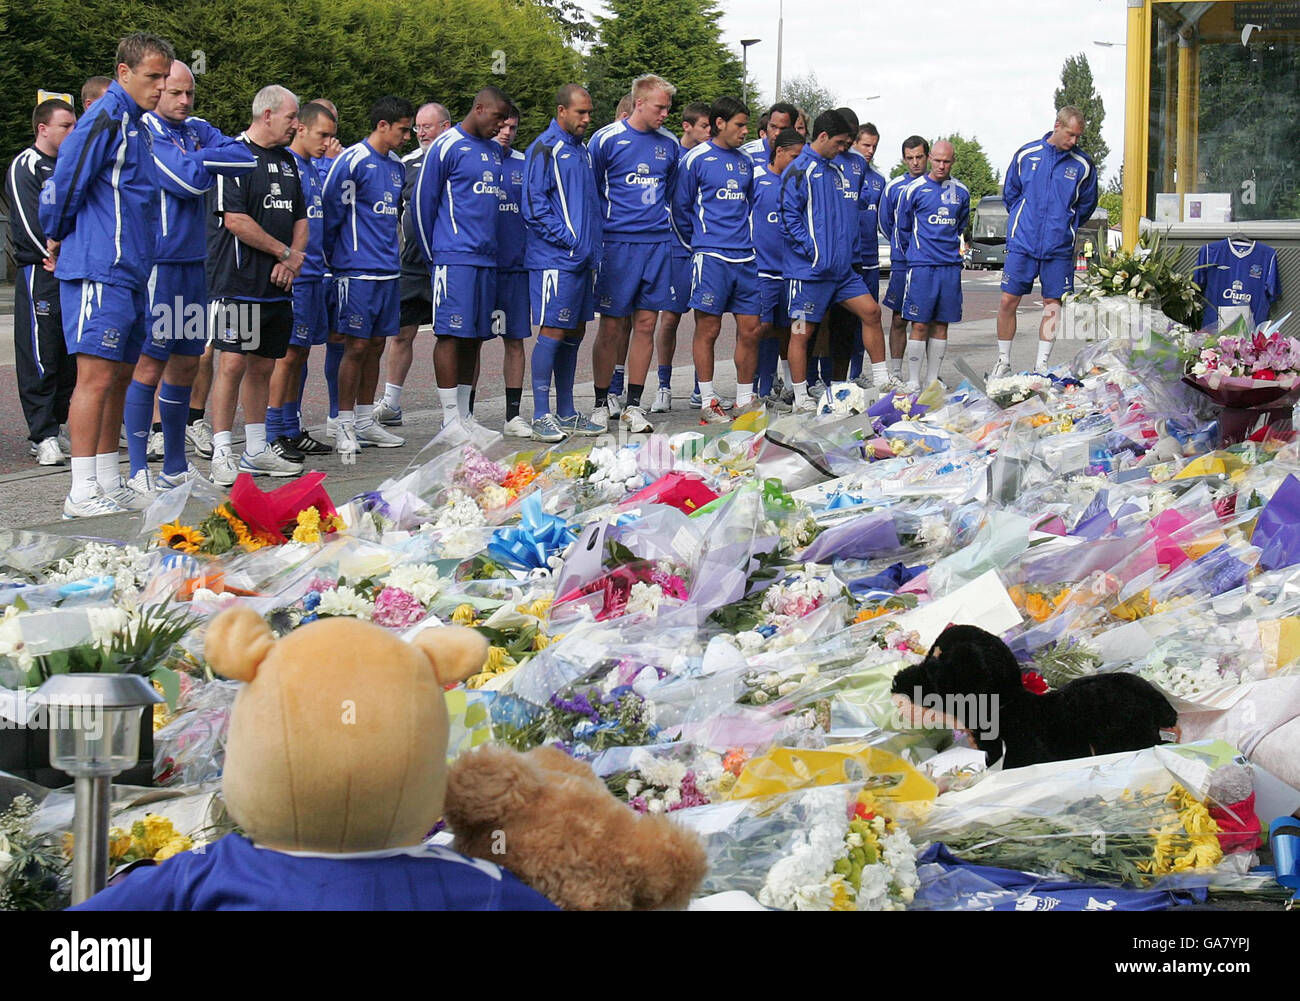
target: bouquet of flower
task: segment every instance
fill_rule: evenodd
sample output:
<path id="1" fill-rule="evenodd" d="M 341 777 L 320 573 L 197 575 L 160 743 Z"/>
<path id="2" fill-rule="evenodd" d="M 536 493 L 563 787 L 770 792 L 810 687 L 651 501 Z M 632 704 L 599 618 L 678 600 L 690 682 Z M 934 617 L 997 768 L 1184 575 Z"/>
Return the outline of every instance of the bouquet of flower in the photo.
<path id="1" fill-rule="evenodd" d="M 990 400 L 1003 409 L 1022 403 L 1034 396 L 1044 400 L 1052 387 L 1052 381 L 1047 376 L 1032 374 L 1012 375 L 989 379 L 985 391 Z"/>
<path id="2" fill-rule="evenodd" d="M 599 684 L 570 688 L 568 696 L 558 692 L 523 726 L 494 728 L 498 741 L 523 751 L 549 742 L 576 757 L 587 756 L 611 747 L 652 744 L 659 731 L 654 721 L 653 705 L 626 685 L 619 685 L 606 693 Z"/>
<path id="3" fill-rule="evenodd" d="M 732 770 L 726 767 L 722 755 L 702 749 L 691 749 L 691 753 L 676 753 L 676 747 L 668 753 L 656 753 L 639 746 L 631 752 L 627 768 L 605 777 L 606 784 L 612 792 L 639 813 L 665 813 L 704 805 L 725 797 L 728 790 L 734 786 L 739 770 L 736 757 L 732 755 Z"/>
<path id="4" fill-rule="evenodd" d="M 0 814 L 0 910 L 59 910 L 67 905 L 67 895 L 63 887 L 63 879 L 68 861 L 48 837 L 33 834 L 31 830 L 37 811 L 36 803 L 27 795 L 19 795 L 13 799 L 6 811 Z"/>
<path id="5" fill-rule="evenodd" d="M 1300 340 L 1281 334 L 1282 320 L 1272 324 L 1262 324 L 1251 334 L 1243 317 L 1239 317 L 1227 330 L 1217 334 L 1207 333 L 1203 339 L 1193 338 L 1183 344 L 1181 354 L 1186 374 L 1207 388 L 1216 389 L 1223 385 L 1233 388 L 1266 388 L 1269 383 L 1281 389 L 1290 389 L 1300 382 Z"/>
<path id="6" fill-rule="evenodd" d="M 401 564 L 379 578 L 364 577 L 350 583 L 343 577 L 319 576 L 308 582 L 306 590 L 296 604 L 297 618 L 290 626 L 301 625 L 322 617 L 349 616 L 366 620 L 391 629 L 406 629 L 428 617 L 430 607 L 448 582 L 432 564 L 412 564 Z"/>
<path id="7" fill-rule="evenodd" d="M 453 485 L 465 490 L 476 500 L 483 511 L 502 512 L 522 496 L 534 489 L 533 483 L 538 477 L 538 473 L 531 463 L 521 460 L 510 467 L 490 459 L 472 445 L 464 445 L 460 464 L 453 475 Z"/>
<path id="8" fill-rule="evenodd" d="M 1112 297 L 1122 297 L 1157 307 L 1173 320 L 1193 328 L 1199 327 L 1203 306 L 1201 290 L 1190 276 L 1177 270 L 1179 250 L 1163 245 L 1160 235 L 1153 230 L 1141 235 L 1133 249 L 1109 251 L 1104 245 L 1091 260 L 1077 290 L 1066 297 L 1066 303 L 1095 302 Z"/>

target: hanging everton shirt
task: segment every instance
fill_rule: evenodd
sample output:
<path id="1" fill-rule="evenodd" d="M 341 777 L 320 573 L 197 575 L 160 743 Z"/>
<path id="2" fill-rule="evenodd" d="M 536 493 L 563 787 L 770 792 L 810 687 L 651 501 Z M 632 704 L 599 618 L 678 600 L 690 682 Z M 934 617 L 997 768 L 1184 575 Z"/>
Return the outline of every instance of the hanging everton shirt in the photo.
<path id="1" fill-rule="evenodd" d="M 1267 319 L 1272 304 L 1280 298 L 1281 292 L 1277 269 L 1276 251 L 1271 247 L 1251 240 L 1225 239 L 1204 246 L 1200 249 L 1193 277 L 1203 288 L 1207 303 L 1203 327 L 1223 327 L 1240 315 L 1244 315 L 1253 329 Z"/>

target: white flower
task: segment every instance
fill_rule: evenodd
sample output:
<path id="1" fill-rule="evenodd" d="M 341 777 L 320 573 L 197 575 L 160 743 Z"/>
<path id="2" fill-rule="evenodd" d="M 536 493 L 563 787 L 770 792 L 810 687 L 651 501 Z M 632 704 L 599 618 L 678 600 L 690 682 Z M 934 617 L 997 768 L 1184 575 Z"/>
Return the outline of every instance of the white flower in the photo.
<path id="1" fill-rule="evenodd" d="M 735 634 L 731 638 L 742 653 L 749 654 L 755 653 L 762 649 L 766 641 L 762 634 L 752 630 L 747 630 Z"/>
<path id="2" fill-rule="evenodd" d="M 629 798 L 635 798 L 643 787 L 643 783 L 636 779 L 629 779 L 626 784 L 625 789 Z"/>
<path id="3" fill-rule="evenodd" d="M 660 603 L 664 597 L 664 593 L 659 585 L 638 581 L 633 584 L 626 606 L 627 613 L 644 613 L 653 614 L 657 612 Z"/>
<path id="4" fill-rule="evenodd" d="M 400 588 L 413 596 L 424 605 L 428 606 L 440 591 L 443 583 L 435 568 L 428 564 L 405 564 L 394 569 L 384 581 L 386 586 Z"/>
<path id="5" fill-rule="evenodd" d="M 319 616 L 349 616 L 369 620 L 374 613 L 374 604 L 348 585 L 338 587 L 321 592 L 321 598 L 316 610 Z"/>
<path id="6" fill-rule="evenodd" d="M 438 530 L 486 525 L 486 519 L 481 509 L 475 500 L 461 490 L 453 489 L 445 496 L 443 509 L 433 527 Z"/>

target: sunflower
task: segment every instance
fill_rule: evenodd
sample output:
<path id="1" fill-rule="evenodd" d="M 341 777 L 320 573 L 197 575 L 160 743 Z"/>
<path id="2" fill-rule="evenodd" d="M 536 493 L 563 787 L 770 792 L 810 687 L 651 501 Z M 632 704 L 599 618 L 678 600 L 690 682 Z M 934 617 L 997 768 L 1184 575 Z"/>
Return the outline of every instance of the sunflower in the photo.
<path id="1" fill-rule="evenodd" d="M 204 535 L 198 530 L 177 521 L 163 525 L 158 529 L 157 536 L 158 544 L 162 547 L 171 549 L 186 554 L 193 554 L 197 553 L 205 540 Z"/>

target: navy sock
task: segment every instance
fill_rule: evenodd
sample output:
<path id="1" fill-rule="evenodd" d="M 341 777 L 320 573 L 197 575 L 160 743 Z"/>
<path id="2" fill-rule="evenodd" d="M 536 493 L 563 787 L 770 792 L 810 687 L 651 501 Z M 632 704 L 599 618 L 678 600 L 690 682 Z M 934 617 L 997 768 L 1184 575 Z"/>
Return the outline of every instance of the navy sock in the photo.
<path id="1" fill-rule="evenodd" d="M 616 366 L 613 372 L 609 389 L 610 394 L 617 396 L 622 395 L 624 387 L 624 372 L 622 367 Z"/>
<path id="2" fill-rule="evenodd" d="M 629 384 L 626 400 L 628 406 L 640 406 L 642 397 L 644 390 L 644 386 L 636 384 Z"/>
<path id="3" fill-rule="evenodd" d="M 573 392 L 576 373 L 578 354 L 581 339 L 570 340 L 566 338 L 561 343 L 554 363 L 556 407 L 556 414 L 561 418 L 569 418 L 577 413 L 573 398 Z"/>
<path id="4" fill-rule="evenodd" d="M 661 365 L 657 366 L 658 382 L 659 388 L 671 388 L 672 365 Z"/>
<path id="5" fill-rule="evenodd" d="M 127 390 L 123 415 L 127 435 L 130 472 L 132 476 L 147 467 L 147 443 L 151 422 L 155 388 L 132 380 Z"/>
<path id="6" fill-rule="evenodd" d="M 344 344 L 331 341 L 326 344 L 325 375 L 329 397 L 329 417 L 338 418 L 338 372 L 345 348 Z"/>
<path id="7" fill-rule="evenodd" d="M 297 439 L 301 434 L 300 401 L 293 401 L 283 405 L 281 409 L 281 420 L 285 435 L 292 439 Z"/>
<path id="8" fill-rule="evenodd" d="M 561 349 L 562 341 L 539 335 L 534 344 L 531 360 L 531 381 L 533 397 L 533 414 L 535 420 L 551 412 L 550 407 L 550 392 L 553 375 L 559 381 L 556 371 L 557 365 L 557 356 Z"/>
<path id="9" fill-rule="evenodd" d="M 775 337 L 760 339 L 758 346 L 757 375 L 758 392 L 759 396 L 767 396 L 771 391 L 776 369 L 776 363 L 779 358 L 779 343 Z"/>
<path id="10" fill-rule="evenodd" d="M 169 474 L 183 473 L 189 467 L 185 452 L 185 430 L 192 390 L 190 386 L 174 386 L 163 381 L 159 387 L 158 406 L 164 440 L 164 453 L 163 472 Z"/>

